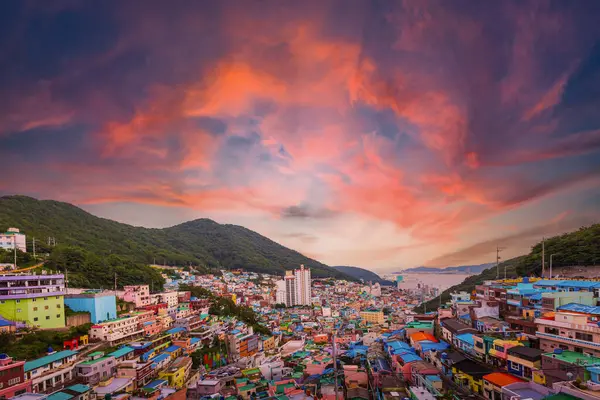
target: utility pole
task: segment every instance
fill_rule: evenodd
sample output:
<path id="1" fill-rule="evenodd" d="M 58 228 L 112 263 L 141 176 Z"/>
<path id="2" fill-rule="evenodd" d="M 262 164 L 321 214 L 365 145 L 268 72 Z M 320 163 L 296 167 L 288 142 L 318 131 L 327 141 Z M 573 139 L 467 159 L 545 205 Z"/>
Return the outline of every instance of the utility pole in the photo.
<path id="1" fill-rule="evenodd" d="M 338 371 L 336 355 L 336 338 L 337 334 L 338 333 L 334 332 L 332 338 L 333 344 L 332 342 L 332 347 L 333 351 L 332 351 L 334 366 L 334 380 L 335 396 L 336 400 L 339 400 L 338 393 Z"/>
<path id="2" fill-rule="evenodd" d="M 117 274 L 115 271 L 114 280 L 114 290 L 116 296 L 117 288 Z"/>
<path id="3" fill-rule="evenodd" d="M 35 237 L 33 237 L 33 257 L 35 261 L 36 258 L 36 254 L 35 241 Z"/>
<path id="4" fill-rule="evenodd" d="M 68 270 L 69 269 L 65 268 L 65 293 L 68 294 Z"/>
<path id="5" fill-rule="evenodd" d="M 542 241 L 542 278 L 546 277 L 545 276 L 545 239 L 543 236 Z"/>
<path id="6" fill-rule="evenodd" d="M 13 235 L 13 243 L 14 261 L 14 268 L 17 269 L 17 248 L 16 239 L 16 235 Z"/>
<path id="7" fill-rule="evenodd" d="M 549 272 L 550 276 L 549 279 L 552 279 L 552 275 L 553 273 L 552 269 L 553 261 L 553 256 L 557 254 L 551 254 L 550 257 Z"/>
<path id="8" fill-rule="evenodd" d="M 499 279 L 500 275 L 499 268 L 500 255 L 499 257 L 500 249 L 497 245 L 496 252 L 497 253 L 496 260 L 497 274 L 496 279 Z"/>

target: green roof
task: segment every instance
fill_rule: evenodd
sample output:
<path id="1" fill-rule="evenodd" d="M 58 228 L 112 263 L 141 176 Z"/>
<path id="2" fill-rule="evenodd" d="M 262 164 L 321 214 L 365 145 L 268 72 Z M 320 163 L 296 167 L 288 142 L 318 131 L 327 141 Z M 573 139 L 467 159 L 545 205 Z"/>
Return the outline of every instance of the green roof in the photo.
<path id="1" fill-rule="evenodd" d="M 570 351 L 563 351 L 559 354 L 555 353 L 545 353 L 544 356 L 554 358 L 567 363 L 574 364 L 585 365 L 600 364 L 600 358 L 586 356 L 581 353 Z"/>
<path id="2" fill-rule="evenodd" d="M 77 351 L 67 350 L 62 350 L 64 351 L 57 352 L 53 354 L 48 355 L 32 361 L 26 362 L 24 366 L 24 371 L 27 372 L 39 368 L 57 361 L 71 356 L 77 354 Z"/>
<path id="3" fill-rule="evenodd" d="M 250 390 L 255 388 L 257 387 L 253 384 L 250 384 L 243 386 L 239 388 L 238 387 L 238 391 L 245 391 Z"/>
<path id="4" fill-rule="evenodd" d="M 67 387 L 67 389 L 80 393 L 84 393 L 91 390 L 91 387 L 81 384 L 77 384 Z"/>
<path id="5" fill-rule="evenodd" d="M 105 357 L 98 358 L 96 359 L 83 362 L 82 362 L 78 365 L 92 365 L 104 360 L 110 357 L 108 356 L 103 356 Z"/>
<path id="6" fill-rule="evenodd" d="M 64 392 L 56 392 L 45 398 L 48 400 L 69 400 L 75 397 L 75 395 L 71 395 Z"/>
<path id="7" fill-rule="evenodd" d="M 135 351 L 134 349 L 128 346 L 125 346 L 113 352 L 108 354 L 110 356 L 117 358 L 121 357 Z"/>

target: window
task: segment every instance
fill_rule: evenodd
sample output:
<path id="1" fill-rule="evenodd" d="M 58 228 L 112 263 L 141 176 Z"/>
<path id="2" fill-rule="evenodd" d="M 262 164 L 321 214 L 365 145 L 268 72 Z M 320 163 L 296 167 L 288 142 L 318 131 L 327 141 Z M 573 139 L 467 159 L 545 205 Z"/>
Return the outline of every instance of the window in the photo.
<path id="1" fill-rule="evenodd" d="M 32 301 L 35 302 L 36 300 L 36 298 L 33 298 Z"/>
<path id="2" fill-rule="evenodd" d="M 56 299 L 59 299 L 59 296 L 56 296 Z"/>
<path id="3" fill-rule="evenodd" d="M 593 335 L 591 334 L 576 332 L 575 336 L 576 338 L 577 339 L 592 342 L 593 340 Z"/>
<path id="4" fill-rule="evenodd" d="M 33 311 L 38 311 L 38 308 L 37 307 L 33 307 Z"/>
<path id="5" fill-rule="evenodd" d="M 50 318 L 50 316 L 46 316 L 46 320 L 49 320 Z"/>
<path id="6" fill-rule="evenodd" d="M 56 317 L 59 318 L 62 316 L 59 314 L 57 314 Z"/>
<path id="7" fill-rule="evenodd" d="M 48 310 L 49 308 L 50 307 L 46 305 L 45 308 L 45 310 Z"/>
<path id="8" fill-rule="evenodd" d="M 38 321 L 38 317 L 34 317 L 34 321 Z"/>
<path id="9" fill-rule="evenodd" d="M 48 300 L 48 297 L 44 297 L 44 300 Z"/>
<path id="10" fill-rule="evenodd" d="M 17 298 L 16 303 L 20 303 L 20 299 L 18 299 Z"/>
<path id="11" fill-rule="evenodd" d="M 60 309 L 62 307 L 60 306 L 62 305 L 58 304 L 55 306 Z"/>

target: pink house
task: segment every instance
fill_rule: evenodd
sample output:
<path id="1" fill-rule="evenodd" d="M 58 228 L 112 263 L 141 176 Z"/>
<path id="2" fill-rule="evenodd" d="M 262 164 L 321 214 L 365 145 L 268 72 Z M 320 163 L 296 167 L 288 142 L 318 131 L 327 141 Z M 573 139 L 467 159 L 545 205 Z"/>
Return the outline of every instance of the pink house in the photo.
<path id="1" fill-rule="evenodd" d="M 124 300 L 128 302 L 134 303 L 136 308 L 140 308 L 151 304 L 151 300 L 149 288 L 149 285 L 129 285 L 124 287 L 123 301 Z"/>

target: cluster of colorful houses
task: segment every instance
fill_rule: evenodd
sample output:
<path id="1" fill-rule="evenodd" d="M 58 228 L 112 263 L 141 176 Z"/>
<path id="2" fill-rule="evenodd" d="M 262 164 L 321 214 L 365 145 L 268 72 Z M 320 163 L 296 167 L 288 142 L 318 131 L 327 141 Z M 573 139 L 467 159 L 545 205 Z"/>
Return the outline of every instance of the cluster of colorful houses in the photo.
<path id="1" fill-rule="evenodd" d="M 171 279 L 165 291 L 153 294 L 147 285 L 127 286 L 116 292 L 65 289 L 62 274 L 27 275 L 17 274 L 0 276 L 1 329 L 11 332 L 26 326 L 45 330 L 65 327 L 65 307 L 87 315 L 92 324 L 88 334 L 64 342 L 62 350 L 48 349 L 48 354 L 34 360 L 14 360 L 8 355 L 0 355 L 0 398 L 39 399 L 95 399 L 108 396 L 118 399 L 200 398 L 301 400 L 310 398 L 393 399 L 407 397 L 420 400 L 429 400 L 441 397 L 540 400 L 573 398 L 600 399 L 600 281 L 523 279 L 485 282 L 472 293 L 453 293 L 449 302 L 433 312 L 419 315 L 412 311 L 422 298 L 419 294 L 401 292 L 394 286 L 313 278 L 310 290 L 301 289 L 312 304 L 284 308 L 278 277 L 241 271 L 224 271 L 219 275 L 181 275 L 181 279 Z M 204 287 L 214 295 L 230 297 L 234 303 L 251 307 L 260 322 L 271 334 L 258 334 L 253 327 L 235 318 L 209 315 L 210 298 L 197 298 L 178 288 L 181 283 Z"/>

